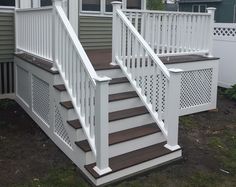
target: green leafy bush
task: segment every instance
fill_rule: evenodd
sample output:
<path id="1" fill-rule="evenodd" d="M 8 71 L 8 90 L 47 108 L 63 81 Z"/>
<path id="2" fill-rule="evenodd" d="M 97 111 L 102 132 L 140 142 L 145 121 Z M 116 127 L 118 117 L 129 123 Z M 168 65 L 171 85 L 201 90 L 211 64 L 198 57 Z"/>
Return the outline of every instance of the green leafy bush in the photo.
<path id="1" fill-rule="evenodd" d="M 164 5 L 162 0 L 148 0 L 147 3 L 147 5 L 148 9 L 153 10 L 164 10 Z"/>
<path id="2" fill-rule="evenodd" d="M 230 88 L 225 90 L 225 95 L 229 98 L 236 101 L 236 85 L 235 85 Z"/>

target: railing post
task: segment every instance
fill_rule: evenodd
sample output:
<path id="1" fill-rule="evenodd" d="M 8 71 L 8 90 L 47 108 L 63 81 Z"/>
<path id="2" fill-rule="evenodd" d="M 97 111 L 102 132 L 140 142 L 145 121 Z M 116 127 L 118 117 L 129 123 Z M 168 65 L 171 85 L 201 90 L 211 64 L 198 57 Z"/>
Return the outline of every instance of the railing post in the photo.
<path id="1" fill-rule="evenodd" d="M 167 130 L 167 145 L 166 143 L 165 147 L 172 151 L 180 148 L 178 144 L 178 132 L 179 120 L 180 102 L 181 82 L 181 74 L 182 70 L 178 69 L 169 69 L 170 73 L 169 85 L 168 86 L 167 104 L 166 109 L 165 122 Z"/>
<path id="2" fill-rule="evenodd" d="M 52 54 L 53 68 L 52 66 L 51 70 L 55 71 L 57 70 L 56 61 L 56 48 L 57 46 L 56 41 L 57 43 L 56 38 L 56 32 L 59 32 L 55 29 L 56 27 L 56 22 L 55 24 L 56 18 L 56 6 L 61 6 L 62 8 L 62 0 L 53 0 L 53 6 L 52 21 L 52 36 L 51 34 L 52 42 Z"/>
<path id="3" fill-rule="evenodd" d="M 102 175 L 111 171 L 111 169 L 109 166 L 109 138 L 108 140 L 109 135 L 108 114 L 108 102 L 109 82 L 111 79 L 107 77 L 103 77 L 97 80 L 96 81 L 95 102 L 95 135 L 96 155 L 96 165 L 93 169 L 100 175 Z"/>
<path id="4" fill-rule="evenodd" d="M 211 13 L 210 24 L 209 39 L 208 43 L 209 49 L 209 55 L 207 56 L 213 56 L 213 36 L 214 30 L 215 14 L 216 8 L 212 7 L 208 7 L 210 8 L 207 8 L 207 11 L 210 15 Z"/>
<path id="5" fill-rule="evenodd" d="M 118 29 L 120 29 L 117 20 L 118 22 L 117 15 L 117 10 L 120 9 L 121 9 L 122 4 L 123 3 L 119 1 L 115 1 L 111 3 L 113 7 L 113 12 L 112 29 L 112 60 L 111 64 L 114 65 L 116 65 L 115 58 L 117 54 L 118 50 L 117 46 L 118 44 L 119 39 L 116 34 L 117 34 Z"/>

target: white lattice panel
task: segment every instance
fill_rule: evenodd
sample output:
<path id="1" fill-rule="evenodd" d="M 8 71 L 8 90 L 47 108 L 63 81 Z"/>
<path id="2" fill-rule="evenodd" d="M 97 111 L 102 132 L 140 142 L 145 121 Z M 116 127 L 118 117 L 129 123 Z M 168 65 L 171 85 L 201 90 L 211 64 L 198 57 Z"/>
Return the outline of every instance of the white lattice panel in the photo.
<path id="1" fill-rule="evenodd" d="M 57 106 L 55 106 L 55 127 L 54 131 L 65 143 L 71 147 L 72 147 L 71 144 L 71 142 L 68 134 L 64 126 L 63 122 L 62 117 L 59 110 Z"/>
<path id="2" fill-rule="evenodd" d="M 17 94 L 25 103 L 29 104 L 30 99 L 29 90 L 29 72 L 22 68 L 18 66 L 17 67 Z"/>
<path id="3" fill-rule="evenodd" d="M 182 73 L 181 86 L 181 100 L 180 107 L 181 109 L 188 108 L 201 105 L 206 104 L 211 102 L 212 79 L 213 75 L 213 69 L 205 69 L 201 70 L 189 71 Z"/>
<path id="4" fill-rule="evenodd" d="M 45 123 L 47 123 L 49 126 L 49 115 L 50 107 L 49 90 L 49 84 L 35 76 L 32 76 L 32 107 L 35 113 L 43 119 Z"/>
<path id="5" fill-rule="evenodd" d="M 216 23 L 214 27 L 214 38 L 228 39 L 232 39 L 236 40 L 236 24 L 228 24 L 220 23 Z"/>

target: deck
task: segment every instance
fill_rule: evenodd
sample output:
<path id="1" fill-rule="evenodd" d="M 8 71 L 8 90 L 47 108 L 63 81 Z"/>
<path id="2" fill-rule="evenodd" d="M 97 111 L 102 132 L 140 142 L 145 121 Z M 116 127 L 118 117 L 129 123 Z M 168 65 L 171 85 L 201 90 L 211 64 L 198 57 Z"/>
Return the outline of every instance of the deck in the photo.
<path id="1" fill-rule="evenodd" d="M 119 68 L 118 66 L 114 66 L 110 65 L 110 64 L 112 60 L 112 53 L 111 49 L 101 49 L 97 50 L 87 50 L 86 52 L 95 70 L 103 70 L 110 69 Z M 216 57 L 209 57 L 198 55 L 182 55 L 180 56 L 179 56 L 159 57 L 164 64 L 188 63 L 191 62 L 203 61 L 214 60 L 220 59 Z M 36 66 L 52 73 L 59 73 L 51 70 L 52 66 L 52 62 L 41 59 L 33 56 L 29 54 L 17 54 L 16 56 Z"/>

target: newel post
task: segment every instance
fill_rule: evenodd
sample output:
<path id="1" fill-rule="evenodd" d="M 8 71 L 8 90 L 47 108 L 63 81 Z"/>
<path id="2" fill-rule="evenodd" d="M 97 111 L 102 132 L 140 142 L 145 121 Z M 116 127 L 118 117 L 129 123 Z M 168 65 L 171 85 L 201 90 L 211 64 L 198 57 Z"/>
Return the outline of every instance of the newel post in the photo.
<path id="1" fill-rule="evenodd" d="M 181 82 L 181 74 L 182 70 L 178 69 L 169 69 L 170 73 L 170 78 L 168 88 L 167 103 L 166 110 L 165 121 L 167 132 L 167 144 L 164 146 L 167 148 L 172 151 L 173 151 L 180 148 L 178 144 L 178 136 L 179 120 L 180 102 Z"/>
<path id="2" fill-rule="evenodd" d="M 208 7 L 210 8 L 207 8 L 207 11 L 210 15 L 211 13 L 210 24 L 209 39 L 209 45 L 208 43 L 209 49 L 209 56 L 213 56 L 213 38 L 214 28 L 215 18 L 215 14 L 216 8 L 212 7 Z"/>
<path id="3" fill-rule="evenodd" d="M 56 27 L 56 7 L 58 6 L 62 6 L 62 0 L 53 0 L 53 5 L 52 20 L 52 31 L 51 35 L 52 41 L 52 55 L 53 67 L 51 69 L 55 71 L 57 70 L 56 61 L 56 50 L 58 40 L 57 42 L 56 37 L 57 36 L 56 32 L 59 32 L 55 29 Z"/>
<path id="4" fill-rule="evenodd" d="M 109 86 L 109 82 L 111 79 L 107 77 L 101 77 L 103 78 L 98 78 L 96 81 L 95 102 L 95 136 L 96 156 L 96 165 L 93 169 L 100 175 L 102 175 L 111 171 L 111 169 L 109 166 L 109 134 L 108 113 L 108 100 Z"/>
<path id="5" fill-rule="evenodd" d="M 113 12 L 112 29 L 112 60 L 111 64 L 114 65 L 116 65 L 115 58 L 117 56 L 119 44 L 118 41 L 119 43 L 119 36 L 117 36 L 118 30 L 122 28 L 119 28 L 120 25 L 118 23 L 117 14 L 117 10 L 120 9 L 121 9 L 122 4 L 123 3 L 119 1 L 115 1 L 111 3 L 113 7 Z"/>

